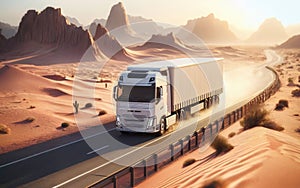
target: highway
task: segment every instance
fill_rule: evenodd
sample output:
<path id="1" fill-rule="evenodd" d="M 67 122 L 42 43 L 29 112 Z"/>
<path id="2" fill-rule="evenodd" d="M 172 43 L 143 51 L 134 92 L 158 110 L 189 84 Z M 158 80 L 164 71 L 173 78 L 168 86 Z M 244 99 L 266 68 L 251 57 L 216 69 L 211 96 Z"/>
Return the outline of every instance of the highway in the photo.
<path id="1" fill-rule="evenodd" d="M 185 136 L 193 132 L 197 129 L 208 124 L 209 122 L 221 117 L 226 113 L 245 103 L 266 88 L 275 78 L 274 74 L 269 70 L 264 67 L 267 65 L 271 66 L 282 62 L 282 58 L 273 51 L 267 49 L 266 53 L 267 61 L 263 64 L 254 64 L 241 67 L 224 72 L 224 78 L 225 90 L 221 97 L 221 103 L 212 109 L 204 111 L 195 117 L 181 122 L 177 129 L 159 137 L 147 134 L 122 134 L 115 130 L 114 126 L 114 122 L 101 126 L 97 126 L 84 131 L 84 133 L 77 133 L 19 150 L 0 155 L 0 187 L 84 187 L 102 179 L 122 168 L 125 166 L 130 165 L 163 148 Z"/>

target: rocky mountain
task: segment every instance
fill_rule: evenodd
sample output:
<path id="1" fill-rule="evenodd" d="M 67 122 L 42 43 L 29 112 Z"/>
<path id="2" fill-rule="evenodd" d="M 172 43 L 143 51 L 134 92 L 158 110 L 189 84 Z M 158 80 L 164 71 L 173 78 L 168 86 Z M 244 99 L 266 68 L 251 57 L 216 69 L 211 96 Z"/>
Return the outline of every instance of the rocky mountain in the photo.
<path id="1" fill-rule="evenodd" d="M 297 36 L 294 36 L 289 39 L 285 42 L 279 46 L 277 47 L 281 48 L 285 48 L 288 49 L 295 48 L 300 49 L 300 35 L 295 35 Z"/>
<path id="2" fill-rule="evenodd" d="M 5 36 L 1 34 L 2 30 L 1 28 L 0 31 L 0 53 L 2 48 L 3 49 L 5 46 L 7 42 L 7 40 Z"/>
<path id="3" fill-rule="evenodd" d="M 229 26 L 227 22 L 215 18 L 214 14 L 210 14 L 210 15 L 192 20 L 189 20 L 185 26 L 183 27 L 186 29 L 190 31 L 199 37 L 204 41 L 207 43 L 232 43 L 237 42 L 237 38 L 234 34 L 229 28 Z"/>
<path id="4" fill-rule="evenodd" d="M 268 18 L 270 19 L 266 19 L 260 26 L 256 32 L 252 34 L 250 38 L 246 41 L 248 43 L 264 45 L 272 45 L 279 44 L 283 42 L 288 39 L 288 34 L 287 34 L 285 29 L 281 22 L 279 21 L 275 18 Z"/>
<path id="5" fill-rule="evenodd" d="M 136 43 L 141 42 L 142 40 L 131 28 L 125 8 L 121 2 L 119 2 L 112 7 L 109 14 L 108 18 L 106 22 L 105 28 L 107 28 L 111 35 L 112 35 L 117 38 L 118 41 L 122 44 L 126 45 L 130 45 Z"/>
<path id="6" fill-rule="evenodd" d="M 12 37 L 17 33 L 18 27 L 14 26 L 12 26 L 6 23 L 0 22 L 0 29 L 2 29 L 1 35 L 2 34 L 6 39 L 7 37 L 7 39 Z"/>
<path id="7" fill-rule="evenodd" d="M 111 36 L 108 30 L 100 24 L 98 24 L 96 30 L 94 37 L 94 40 L 97 45 L 103 54 L 110 59 L 120 60 L 125 61 L 131 61 L 132 59 L 123 47 L 116 39 L 115 37 Z"/>
<path id="8" fill-rule="evenodd" d="M 92 44 L 93 40 L 88 31 L 82 29 L 82 27 L 78 27 L 73 24 L 69 24 L 66 19 L 61 13 L 61 8 L 56 8 L 48 7 L 39 13 L 34 10 L 28 10 L 26 14 L 23 17 L 21 21 L 16 35 L 7 41 L 7 45 L 11 48 L 9 50 L 17 48 L 22 46 L 26 46 L 26 49 L 31 49 L 33 43 L 38 45 L 38 47 L 42 46 L 47 47 L 53 52 L 62 52 L 72 54 L 75 58 L 80 58 Z"/>
<path id="9" fill-rule="evenodd" d="M 77 26 L 78 27 L 82 26 L 81 27 L 83 26 L 77 19 L 73 17 L 65 16 L 66 20 L 71 24 L 73 24 Z"/>
<path id="10" fill-rule="evenodd" d="M 147 38 L 154 34 L 158 34 L 162 32 L 164 28 L 160 26 L 154 21 L 153 20 L 144 18 L 140 16 L 134 16 L 128 15 L 128 19 L 132 29 L 133 29 L 135 33 L 136 33 L 140 36 L 144 38 Z"/>

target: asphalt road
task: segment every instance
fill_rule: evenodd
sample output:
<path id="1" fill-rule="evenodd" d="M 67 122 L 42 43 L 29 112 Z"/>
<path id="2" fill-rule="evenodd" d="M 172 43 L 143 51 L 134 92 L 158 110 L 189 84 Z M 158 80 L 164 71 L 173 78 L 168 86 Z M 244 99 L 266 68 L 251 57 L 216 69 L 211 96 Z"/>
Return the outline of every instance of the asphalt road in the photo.
<path id="1" fill-rule="evenodd" d="M 266 51 L 266 55 L 268 59 L 264 65 L 255 65 L 231 71 L 224 74 L 224 80 L 226 88 L 224 96 L 220 99 L 227 102 L 220 104 L 213 109 L 207 110 L 192 118 L 181 122 L 176 131 L 171 131 L 165 135 L 158 137 L 147 134 L 131 134 L 125 135 L 120 133 L 114 129 L 114 123 L 110 123 L 103 126 L 97 126 L 88 130 L 83 134 L 77 133 L 19 150 L 0 155 L 0 187 L 85 187 L 101 179 L 106 177 L 120 169 L 132 164 L 157 151 L 167 147 L 168 145 L 193 132 L 200 127 L 205 126 L 211 121 L 221 117 L 226 113 L 247 102 L 270 84 L 274 79 L 273 73 L 265 68 L 265 65 L 274 65 L 281 62 L 281 57 L 277 55 L 274 51 Z M 226 110 L 224 112 L 222 104 L 226 106 Z M 237 88 L 243 92 L 238 92 L 234 89 Z M 234 76 L 240 79 L 233 79 Z"/>

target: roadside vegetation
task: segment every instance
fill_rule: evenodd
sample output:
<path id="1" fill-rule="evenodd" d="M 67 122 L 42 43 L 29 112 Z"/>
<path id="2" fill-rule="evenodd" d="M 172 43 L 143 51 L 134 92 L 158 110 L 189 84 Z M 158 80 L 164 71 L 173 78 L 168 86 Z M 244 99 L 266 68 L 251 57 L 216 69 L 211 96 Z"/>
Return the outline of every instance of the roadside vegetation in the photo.
<path id="1" fill-rule="evenodd" d="M 66 128 L 69 127 L 69 123 L 65 122 L 64 121 L 61 125 L 62 128 Z"/>
<path id="2" fill-rule="evenodd" d="M 280 101 L 276 104 L 275 110 L 277 111 L 281 111 L 285 109 L 283 108 L 288 108 L 289 107 L 288 104 L 288 100 L 280 99 L 282 100 L 278 100 Z"/>
<path id="3" fill-rule="evenodd" d="M 182 168 L 184 168 L 196 162 L 196 159 L 192 158 L 188 158 L 190 159 L 185 160 L 182 166 Z"/>
<path id="4" fill-rule="evenodd" d="M 217 180 L 212 180 L 204 184 L 205 185 L 201 188 L 226 188 L 226 186 L 224 182 L 220 180 L 216 179 Z"/>
<path id="5" fill-rule="evenodd" d="M 240 122 L 240 123 L 243 128 L 243 130 L 247 130 L 252 128 L 255 127 L 263 127 L 271 129 L 278 131 L 282 131 L 285 129 L 276 123 L 268 118 L 269 112 L 259 105 L 256 106 L 253 106 L 250 110 L 244 117 Z"/>
<path id="6" fill-rule="evenodd" d="M 224 137 L 220 135 L 217 135 L 217 136 L 212 143 L 211 146 L 213 148 L 216 150 L 216 155 L 220 155 L 222 153 L 226 153 L 233 149 L 234 148 L 229 142 L 228 144 L 228 140 Z"/>
<path id="7" fill-rule="evenodd" d="M 12 131 L 11 130 L 7 125 L 1 124 L 0 125 L 0 134 L 8 134 Z"/>

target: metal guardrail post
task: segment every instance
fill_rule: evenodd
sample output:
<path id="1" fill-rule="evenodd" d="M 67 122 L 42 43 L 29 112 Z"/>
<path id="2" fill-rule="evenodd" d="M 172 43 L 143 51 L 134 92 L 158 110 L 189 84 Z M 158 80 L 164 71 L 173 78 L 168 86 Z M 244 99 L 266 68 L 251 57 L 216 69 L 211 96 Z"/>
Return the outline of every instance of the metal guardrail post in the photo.
<path id="1" fill-rule="evenodd" d="M 157 172 L 158 170 L 158 155 L 156 153 L 153 155 L 154 159 L 154 171 Z"/>
<path id="2" fill-rule="evenodd" d="M 199 146 L 199 142 L 198 133 L 197 131 L 194 132 L 195 140 L 195 147 L 198 147 Z"/>
<path id="3" fill-rule="evenodd" d="M 114 176 L 113 179 L 113 187 L 116 188 L 117 188 L 117 176 Z"/>
<path id="4" fill-rule="evenodd" d="M 182 156 L 184 153 L 183 140 L 182 139 L 179 141 L 180 145 L 180 152 Z"/>
<path id="5" fill-rule="evenodd" d="M 171 161 L 174 161 L 174 145 L 172 144 L 170 145 L 171 155 Z"/>
<path id="6" fill-rule="evenodd" d="M 135 186 L 134 175 L 134 168 L 132 167 L 130 167 L 130 181 L 131 187 L 134 187 Z"/>
<path id="7" fill-rule="evenodd" d="M 143 171 L 145 179 L 147 178 L 147 164 L 146 160 L 143 160 L 144 168 L 143 166 Z"/>

